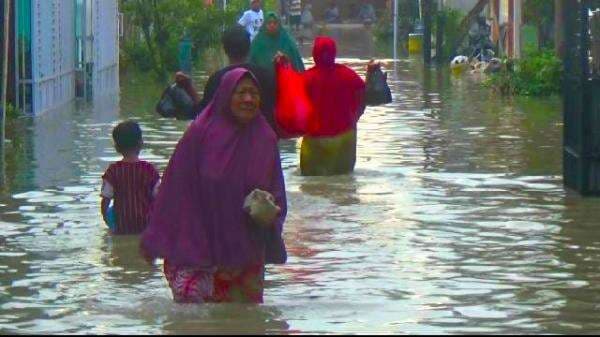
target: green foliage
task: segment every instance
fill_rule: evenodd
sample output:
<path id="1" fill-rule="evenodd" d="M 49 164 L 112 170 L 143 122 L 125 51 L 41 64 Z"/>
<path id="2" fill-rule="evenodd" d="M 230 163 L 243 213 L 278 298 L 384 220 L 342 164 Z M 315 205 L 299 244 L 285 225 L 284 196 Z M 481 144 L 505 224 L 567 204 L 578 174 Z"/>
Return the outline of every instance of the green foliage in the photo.
<path id="1" fill-rule="evenodd" d="M 121 49 L 121 62 L 124 67 L 132 66 L 141 71 L 153 71 L 159 79 L 164 80 L 168 74 L 178 69 L 178 50 L 180 40 L 187 31 L 193 42 L 192 55 L 193 60 L 199 59 L 202 51 L 210 47 L 219 46 L 223 28 L 236 24 L 238 19 L 250 3 L 246 0 L 228 0 L 227 10 L 223 10 L 218 0 L 214 6 L 206 6 L 204 0 L 120 0 L 120 7 L 125 16 L 128 24 L 132 26 L 133 33 L 124 40 Z M 263 1 L 263 9 L 268 10 L 274 9 L 275 0 Z"/>
<path id="2" fill-rule="evenodd" d="M 438 12 L 438 13 L 443 21 L 444 34 L 443 55 L 452 56 L 452 42 L 458 39 L 459 28 L 462 21 L 465 16 L 463 12 L 457 9 L 449 8 L 445 7 L 443 10 Z M 434 20 L 434 32 L 438 30 L 437 20 Z"/>
<path id="3" fill-rule="evenodd" d="M 554 20 L 554 1 L 544 0 L 525 0 L 523 4 L 523 17 L 524 23 L 539 24 L 543 24 L 552 23 Z"/>
<path id="4" fill-rule="evenodd" d="M 523 19 L 525 24 L 530 24 L 536 26 L 538 37 L 538 44 L 540 48 L 553 48 L 553 38 L 551 33 L 554 22 L 554 1 L 548 0 L 525 0 L 523 4 Z"/>
<path id="5" fill-rule="evenodd" d="M 139 70 L 143 72 L 148 72 L 152 70 L 154 65 L 153 64 L 150 56 L 150 53 L 147 46 L 137 41 L 125 41 L 121 47 L 120 60 L 120 66 L 123 68 L 129 68 L 130 65 L 134 65 Z"/>
<path id="6" fill-rule="evenodd" d="M 387 15 L 385 16 L 381 16 L 378 20 L 374 28 L 374 35 L 377 40 L 388 41 L 393 40 L 393 28 L 392 19 Z"/>
<path id="7" fill-rule="evenodd" d="M 559 93 L 561 88 L 561 81 L 563 72 L 562 61 L 556 57 L 553 51 L 546 50 L 540 51 L 528 51 L 522 59 L 511 61 L 504 60 L 508 65 L 500 72 L 491 76 L 486 83 L 490 86 L 505 94 L 509 94 L 535 96 L 541 96 Z"/>
<path id="8" fill-rule="evenodd" d="M 11 103 L 8 103 L 6 107 L 6 118 L 9 119 L 14 119 L 20 117 L 22 114 L 20 110 L 15 108 Z M 1 111 L 1 106 L 0 109 Z"/>

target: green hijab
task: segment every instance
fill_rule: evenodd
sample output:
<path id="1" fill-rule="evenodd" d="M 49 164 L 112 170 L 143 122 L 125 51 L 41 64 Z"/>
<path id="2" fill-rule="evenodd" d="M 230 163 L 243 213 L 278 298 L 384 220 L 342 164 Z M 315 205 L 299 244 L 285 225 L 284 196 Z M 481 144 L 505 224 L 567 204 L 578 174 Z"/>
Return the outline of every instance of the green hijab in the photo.
<path id="1" fill-rule="evenodd" d="M 301 55 L 293 38 L 284 27 L 282 27 L 280 19 L 276 13 L 272 12 L 268 12 L 263 25 L 260 31 L 255 38 L 252 43 L 250 55 L 250 62 L 260 67 L 274 71 L 273 60 L 276 53 L 280 51 L 289 57 L 291 63 L 294 69 L 298 71 L 303 71 L 305 70 Z M 279 30 L 277 34 L 272 35 L 267 32 L 267 23 L 272 20 L 276 20 L 279 24 Z"/>

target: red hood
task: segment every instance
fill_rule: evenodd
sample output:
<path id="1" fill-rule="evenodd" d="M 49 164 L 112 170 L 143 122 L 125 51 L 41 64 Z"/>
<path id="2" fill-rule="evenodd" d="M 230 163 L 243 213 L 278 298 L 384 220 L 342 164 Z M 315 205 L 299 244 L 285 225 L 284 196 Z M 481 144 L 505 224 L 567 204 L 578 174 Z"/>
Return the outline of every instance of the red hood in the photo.
<path id="1" fill-rule="evenodd" d="M 313 51 L 313 57 L 316 65 L 320 67 L 324 66 L 329 67 L 334 65 L 337 52 L 336 43 L 332 38 L 320 36 L 315 39 Z"/>

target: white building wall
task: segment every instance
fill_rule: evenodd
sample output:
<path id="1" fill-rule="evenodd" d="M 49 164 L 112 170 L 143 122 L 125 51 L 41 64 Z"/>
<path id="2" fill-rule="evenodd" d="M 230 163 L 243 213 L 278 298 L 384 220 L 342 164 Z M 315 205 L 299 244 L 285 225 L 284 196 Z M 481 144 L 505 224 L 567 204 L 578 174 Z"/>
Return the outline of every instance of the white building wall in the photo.
<path id="1" fill-rule="evenodd" d="M 58 108 L 73 101 L 75 97 L 76 48 L 75 23 L 75 0 L 32 0 L 32 96 L 32 111 L 34 115 L 39 115 Z M 93 63 L 92 85 L 94 98 L 99 98 L 119 92 L 118 63 L 119 59 L 118 30 L 118 5 L 117 0 L 87 0 L 91 5 L 88 13 L 92 15 L 91 25 L 89 34 L 93 37 L 86 40 L 92 55 L 87 59 Z"/>
<path id="2" fill-rule="evenodd" d="M 32 108 L 34 114 L 38 115 L 65 104 L 74 98 L 75 63 L 74 56 L 74 32 L 73 28 L 74 16 L 74 2 L 70 0 L 32 0 L 32 73 L 33 87 Z"/>
<path id="3" fill-rule="evenodd" d="M 119 68 L 118 70 L 119 60 L 118 5 L 116 0 L 93 0 L 93 11 L 94 53 L 93 60 L 94 64 L 93 87 L 93 91 L 94 99 L 102 99 L 104 96 L 117 94 L 119 90 Z"/>

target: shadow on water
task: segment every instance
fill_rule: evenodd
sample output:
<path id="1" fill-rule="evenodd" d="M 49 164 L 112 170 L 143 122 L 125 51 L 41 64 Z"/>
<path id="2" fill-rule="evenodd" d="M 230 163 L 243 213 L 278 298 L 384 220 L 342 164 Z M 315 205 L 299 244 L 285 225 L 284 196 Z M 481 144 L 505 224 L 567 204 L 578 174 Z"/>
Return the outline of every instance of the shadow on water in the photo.
<path id="1" fill-rule="evenodd" d="M 163 169 L 188 123 L 158 118 L 153 109 L 162 87 L 141 75 L 122 76 L 121 96 L 98 100 L 93 107 L 71 107 L 36 119 L 22 118 L 9 124 L 6 167 L 7 187 L 0 197 L 0 332 L 29 333 L 356 333 L 585 333 L 597 331 L 600 242 L 597 235 L 598 199 L 583 199 L 563 190 L 561 174 L 562 119 L 560 98 L 505 98 L 481 86 L 478 76 L 453 77 L 447 70 L 426 70 L 417 58 L 382 61 L 389 72 L 394 102 L 385 106 L 369 108 L 358 125 L 357 171 L 350 175 L 327 177 L 301 177 L 298 172 L 298 142 L 292 139 L 279 142 L 288 191 L 289 211 L 284 233 L 289 255 L 288 264 L 267 268 L 264 306 L 222 305 L 195 306 L 174 304 L 159 264 L 151 268 L 137 255 L 138 237 L 110 237 L 99 215 L 100 176 L 111 162 L 117 160 L 109 134 L 119 120 L 132 118 L 142 125 L 146 144 L 141 156 Z M 370 40 L 359 43 L 361 32 L 341 33 L 340 59 L 363 75 L 367 61 L 379 52 Z M 309 57 L 311 47 L 305 44 L 303 52 Z M 206 80 L 203 71 L 197 79 Z"/>

